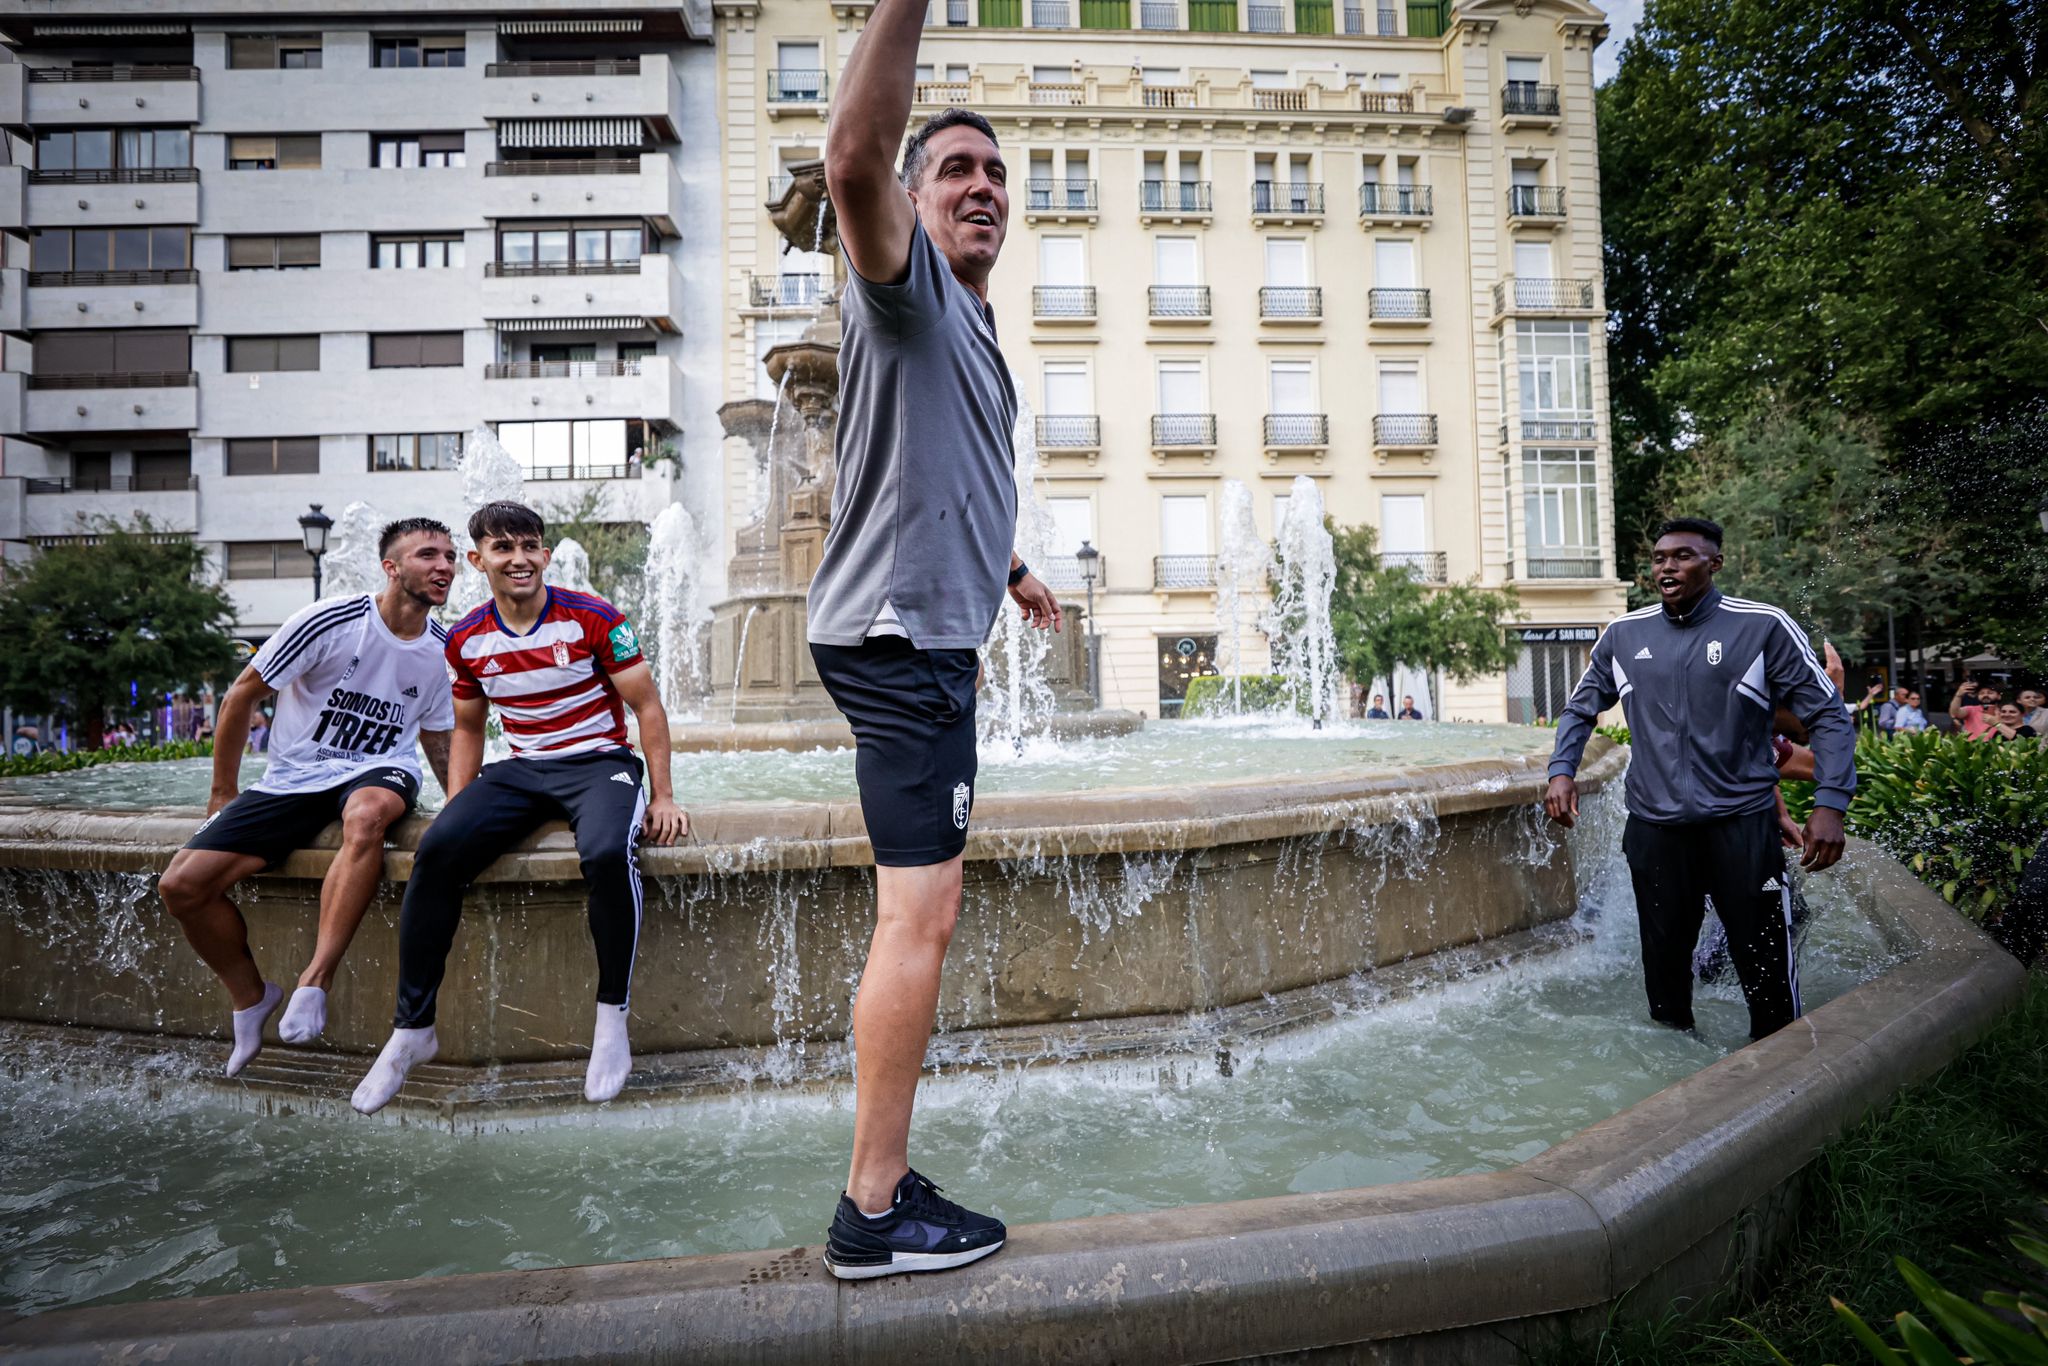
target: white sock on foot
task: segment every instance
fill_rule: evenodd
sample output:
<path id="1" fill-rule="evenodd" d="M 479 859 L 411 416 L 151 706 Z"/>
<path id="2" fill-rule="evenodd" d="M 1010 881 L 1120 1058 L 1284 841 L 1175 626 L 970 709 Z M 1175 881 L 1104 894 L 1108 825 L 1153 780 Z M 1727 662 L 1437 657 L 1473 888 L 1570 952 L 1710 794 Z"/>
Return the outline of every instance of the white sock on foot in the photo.
<path id="1" fill-rule="evenodd" d="M 281 1040 L 288 1043 L 301 1044 L 312 1042 L 320 1036 L 324 1029 L 326 1018 L 326 992 L 318 987 L 302 986 L 295 989 L 279 1025 L 278 1033 Z"/>
<path id="2" fill-rule="evenodd" d="M 618 1095 L 630 1073 L 632 1062 L 627 1032 L 628 1008 L 599 1003 L 596 1010 L 591 1059 L 587 1070 L 585 1095 L 588 1102 L 599 1103 L 609 1101 Z"/>
<path id="3" fill-rule="evenodd" d="M 364 1114 L 374 1114 L 395 1097 L 412 1067 L 432 1059 L 437 1054 L 438 1044 L 434 1028 L 430 1026 L 423 1028 L 395 1028 L 370 1071 L 353 1092 L 352 1107 Z"/>
<path id="4" fill-rule="evenodd" d="M 266 982 L 262 998 L 256 1006 L 232 1011 L 233 1050 L 225 1068 L 225 1076 L 232 1077 L 236 1075 L 260 1052 L 264 1027 L 283 1001 L 283 992 L 277 985 Z"/>

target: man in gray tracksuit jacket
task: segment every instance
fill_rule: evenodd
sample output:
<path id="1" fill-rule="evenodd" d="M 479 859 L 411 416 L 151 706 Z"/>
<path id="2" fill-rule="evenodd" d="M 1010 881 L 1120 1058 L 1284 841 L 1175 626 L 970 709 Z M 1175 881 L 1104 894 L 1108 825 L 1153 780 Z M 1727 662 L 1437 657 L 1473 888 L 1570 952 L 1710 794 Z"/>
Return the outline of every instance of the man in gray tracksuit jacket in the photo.
<path id="1" fill-rule="evenodd" d="M 1632 755 L 1625 788 L 1629 817 L 1623 841 L 1637 900 L 1646 988 L 1652 1019 L 1683 1029 L 1692 1029 L 1692 956 L 1709 898 L 1725 929 L 1750 1012 L 1751 1038 L 1763 1038 L 1800 1015 L 1789 884 L 1776 815 L 1777 770 L 1770 741 L 1774 708 L 1782 703 L 1807 725 L 1815 757 L 1817 805 L 1804 832 L 1804 867 L 1816 870 L 1837 861 L 1843 846 L 1842 817 L 1855 790 L 1854 730 L 1844 703 L 1802 632 L 1785 612 L 1767 604 L 1724 596 L 1711 582 L 1722 566 L 1720 526 L 1700 518 L 1666 522 L 1653 549 L 1653 579 L 1662 601 L 1612 621 L 1593 649 L 1589 668 L 1560 717 L 1545 802 L 1550 817 L 1569 827 L 1578 812 L 1575 773 L 1598 715 L 1620 701 L 1630 728 Z"/>

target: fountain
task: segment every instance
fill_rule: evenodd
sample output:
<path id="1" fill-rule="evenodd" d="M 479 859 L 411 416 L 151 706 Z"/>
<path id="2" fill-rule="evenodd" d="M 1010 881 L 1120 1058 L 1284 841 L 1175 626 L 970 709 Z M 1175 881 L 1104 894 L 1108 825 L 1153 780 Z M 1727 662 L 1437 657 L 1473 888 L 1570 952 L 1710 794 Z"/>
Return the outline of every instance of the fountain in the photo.
<path id="1" fill-rule="evenodd" d="M 1220 539 L 1216 570 L 1218 629 L 1217 665 L 1220 674 L 1231 681 L 1231 712 L 1241 715 L 1244 710 L 1242 683 L 1245 667 L 1242 614 L 1244 598 L 1266 587 L 1273 567 L 1272 550 L 1257 531 L 1250 490 L 1241 480 L 1225 479 L 1221 487 L 1219 502 Z"/>
<path id="2" fill-rule="evenodd" d="M 1340 694 L 1342 683 L 1329 611 L 1335 580 L 1334 540 L 1324 523 L 1324 505 L 1317 483 L 1306 475 L 1295 478 L 1276 544 L 1277 580 L 1263 626 L 1270 641 L 1274 641 L 1289 700 L 1319 728 L 1330 718 L 1344 715 Z"/>
<path id="3" fill-rule="evenodd" d="M 386 582 L 377 543 L 385 520 L 367 501 L 355 500 L 346 505 L 331 534 L 325 562 L 325 591 L 330 595 L 339 595 L 381 592 Z"/>

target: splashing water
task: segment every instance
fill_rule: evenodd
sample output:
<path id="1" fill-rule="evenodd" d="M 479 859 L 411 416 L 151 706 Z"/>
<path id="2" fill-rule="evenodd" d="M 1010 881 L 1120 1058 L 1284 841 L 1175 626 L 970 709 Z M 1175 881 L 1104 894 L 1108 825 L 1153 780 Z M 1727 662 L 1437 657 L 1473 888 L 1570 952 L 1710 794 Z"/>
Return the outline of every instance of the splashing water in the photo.
<path id="1" fill-rule="evenodd" d="M 466 435 L 460 469 L 464 516 L 453 530 L 460 568 L 446 608 L 447 618 L 455 621 L 490 598 L 490 589 L 483 573 L 468 564 L 466 552 L 474 547 L 467 534 L 467 515 L 494 501 L 524 501 L 524 481 L 521 467 L 488 427 L 480 425 Z"/>
<path id="2" fill-rule="evenodd" d="M 695 518 L 680 502 L 666 505 L 650 524 L 643 608 L 644 626 L 652 643 L 651 660 L 661 701 L 672 717 L 694 715 L 710 688 L 704 656 L 705 628 L 712 616 L 703 591 L 703 540 Z"/>
<path id="3" fill-rule="evenodd" d="M 732 685 L 732 709 L 728 720 L 737 725 L 741 695 L 748 638 L 753 620 L 760 609 L 759 604 L 750 604 L 743 619 L 736 649 Z"/>
<path id="4" fill-rule="evenodd" d="M 1050 631 L 1033 628 L 1014 604 L 1006 601 L 1000 607 L 990 641 L 983 653 L 988 675 L 985 694 L 991 704 L 978 710 L 979 741 L 1005 741 L 1014 753 L 1022 754 L 1026 739 L 1044 728 L 1056 702 L 1046 673 L 1051 645 Z M 1017 421 L 1012 434 L 1017 501 L 1014 549 L 1027 565 L 1041 564 L 1048 553 L 1054 530 L 1050 510 L 1036 488 L 1039 458 L 1035 435 L 1035 417 L 1029 405 L 1020 401 Z"/>
<path id="5" fill-rule="evenodd" d="M 1216 569 L 1218 632 L 1217 664 L 1220 673 L 1231 680 L 1231 714 L 1242 714 L 1243 645 L 1241 615 L 1244 595 L 1268 583 L 1273 566 L 1271 550 L 1255 525 L 1252 494 L 1241 480 L 1225 479 L 1220 492 L 1221 541 Z"/>
<path id="6" fill-rule="evenodd" d="M 593 593 L 595 589 L 591 579 L 591 562 L 588 553 L 575 538 L 564 537 L 553 545 L 551 559 L 543 577 L 546 583 L 574 592 Z"/>
<path id="7" fill-rule="evenodd" d="M 347 504 L 332 531 L 323 567 L 325 579 L 324 590 L 329 596 L 380 592 L 386 584 L 377 545 L 384 520 L 373 506 L 357 499 Z"/>
<path id="8" fill-rule="evenodd" d="M 1343 715 L 1338 694 L 1340 683 L 1330 609 L 1335 580 L 1334 540 L 1324 524 L 1324 503 L 1314 479 L 1300 475 L 1294 480 L 1278 540 L 1276 586 L 1263 623 L 1295 707 L 1307 713 L 1318 728 L 1329 718 Z"/>

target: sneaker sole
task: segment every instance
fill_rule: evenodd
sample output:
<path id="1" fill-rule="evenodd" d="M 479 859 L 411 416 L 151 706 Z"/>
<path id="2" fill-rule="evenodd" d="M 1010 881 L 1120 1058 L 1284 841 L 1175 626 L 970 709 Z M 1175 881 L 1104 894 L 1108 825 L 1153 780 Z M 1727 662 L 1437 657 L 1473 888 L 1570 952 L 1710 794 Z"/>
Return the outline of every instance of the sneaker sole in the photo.
<path id="1" fill-rule="evenodd" d="M 890 1262 L 867 1265 L 847 1265 L 836 1262 L 827 1254 L 824 1259 L 827 1268 L 839 1280 L 853 1280 L 879 1278 L 899 1274 L 940 1271 L 958 1268 L 995 1253 L 1005 1244 L 1001 1240 L 988 1246 L 955 1253 L 895 1253 Z"/>

